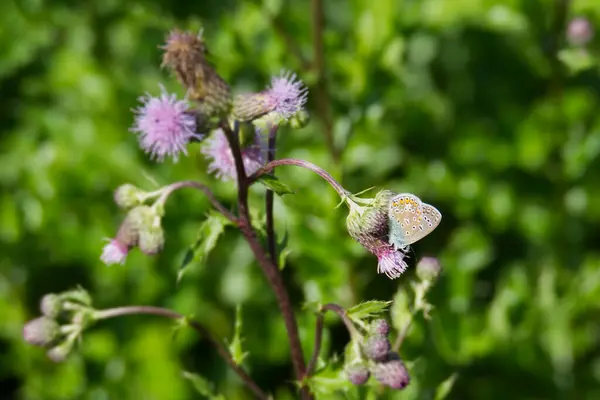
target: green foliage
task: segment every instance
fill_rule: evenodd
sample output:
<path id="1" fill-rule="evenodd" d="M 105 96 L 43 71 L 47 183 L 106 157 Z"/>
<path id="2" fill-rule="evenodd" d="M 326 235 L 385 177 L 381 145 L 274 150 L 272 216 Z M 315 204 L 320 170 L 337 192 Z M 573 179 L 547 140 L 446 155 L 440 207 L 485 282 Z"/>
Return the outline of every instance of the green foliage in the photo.
<path id="1" fill-rule="evenodd" d="M 263 175 L 257 180 L 268 189 L 272 190 L 275 193 L 280 196 L 287 194 L 293 194 L 294 192 L 285 184 L 279 180 L 276 176 L 270 175 Z"/>
<path id="2" fill-rule="evenodd" d="M 293 70 L 308 84 L 310 123 L 300 130 L 283 127 L 277 141 L 277 157 L 303 158 L 326 169 L 352 193 L 371 187 L 414 193 L 443 212 L 441 227 L 412 247 L 408 272 L 394 282 L 377 273 L 377 259 L 348 237 L 345 227 L 346 208 L 334 209 L 340 198 L 314 173 L 289 166 L 277 168 L 277 177 L 294 189 L 295 195 L 275 198 L 275 217 L 278 240 L 288 233 L 283 274 L 297 312 L 304 353 L 308 359 L 314 345 L 314 310 L 303 310 L 300 304 L 334 302 L 350 308 L 367 300 L 396 302 L 389 307 L 396 334 L 409 318 L 413 325 L 401 348 L 413 379 L 406 391 L 351 387 L 340 373 L 342 362 L 329 362 L 333 354 L 342 354 L 349 339 L 338 317 L 328 312 L 322 357 L 329 363 L 310 380 L 322 399 L 430 399 L 447 392 L 446 399 L 483 398 L 594 399 L 599 397 L 598 315 L 600 311 L 600 256 L 597 227 L 600 222 L 600 72 L 598 61 L 600 6 L 597 0 L 478 0 L 324 1 L 324 54 L 326 99 L 319 100 L 319 77 L 311 62 L 314 53 L 311 8 L 301 1 L 215 1 L 71 2 L 52 0 L 11 0 L 0 2 L 1 165 L 0 172 L 0 378 L 6 398 L 39 399 L 180 399 L 216 396 L 229 399 L 254 398 L 203 339 L 184 329 L 171 341 L 171 324 L 151 317 L 129 317 L 94 325 L 64 364 L 50 362 L 43 351 L 22 342 L 23 323 L 39 315 L 38 301 L 45 293 L 57 293 L 83 285 L 100 308 L 134 304 L 166 306 L 200 320 L 220 340 L 237 337 L 231 316 L 238 303 L 244 306 L 244 368 L 276 399 L 296 399 L 285 328 L 273 296 L 246 243 L 211 212 L 208 200 L 191 190 L 176 193 L 166 205 L 163 221 L 166 240 L 163 252 L 151 258 L 133 250 L 124 266 L 105 267 L 99 260 L 105 238 L 114 237 L 124 215 L 113 201 L 113 191 L 126 181 L 144 188 L 152 175 L 159 186 L 188 178 L 208 184 L 228 209 L 235 209 L 235 187 L 210 177 L 196 142 L 179 162 L 152 163 L 139 149 L 136 137 L 128 131 L 139 95 L 159 93 L 159 83 L 183 96 L 182 89 L 160 65 L 160 45 L 170 28 L 204 29 L 211 60 L 236 93 L 262 90 L 281 68 Z M 423 256 L 438 256 L 444 271 L 426 298 L 433 307 L 429 321 L 420 312 L 412 316 L 416 294 L 409 285 L 415 264 Z M 570 47 L 565 38 L 566 21 L 582 14 L 596 27 L 596 37 L 585 48 Z M 254 184 L 249 195 L 254 224 L 263 223 L 264 187 Z M 200 374 L 189 383 L 181 376 L 184 369 Z M 299 60 L 287 37 L 298 43 Z M 339 156 L 329 151 L 328 140 L 336 146 Z M 556 5 L 568 2 L 566 14 Z"/>

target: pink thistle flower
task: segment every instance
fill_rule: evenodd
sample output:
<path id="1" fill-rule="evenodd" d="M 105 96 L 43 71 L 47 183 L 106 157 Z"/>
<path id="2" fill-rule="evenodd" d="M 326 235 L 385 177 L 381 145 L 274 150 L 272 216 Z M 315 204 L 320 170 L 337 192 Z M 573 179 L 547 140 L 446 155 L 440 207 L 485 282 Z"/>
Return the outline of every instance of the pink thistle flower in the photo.
<path id="1" fill-rule="evenodd" d="M 273 111 L 277 113 L 283 118 L 288 119 L 302 109 L 307 100 L 308 90 L 301 80 L 297 79 L 296 74 L 288 71 L 282 70 L 279 76 L 272 77 L 270 85 L 264 93 L 266 95 L 269 108 Z"/>
<path id="2" fill-rule="evenodd" d="M 136 115 L 134 126 L 129 130 L 139 134 L 140 147 L 154 159 L 160 162 L 167 156 L 171 156 L 176 163 L 180 153 L 187 155 L 186 145 L 193 139 L 198 139 L 202 136 L 196 133 L 196 121 L 194 115 L 187 112 L 189 107 L 186 100 L 178 100 L 175 94 L 170 94 L 161 86 L 161 97 L 154 97 L 147 94 L 139 99 L 143 104 L 134 111 Z"/>
<path id="3" fill-rule="evenodd" d="M 116 239 L 112 239 L 109 243 L 104 246 L 103 252 L 100 258 L 103 263 L 107 265 L 118 264 L 124 264 L 129 251 L 128 245 L 122 243 Z"/>
<path id="4" fill-rule="evenodd" d="M 213 173 L 219 179 L 225 181 L 237 179 L 237 173 L 233 156 L 226 137 L 224 133 L 221 129 L 216 129 L 210 138 L 206 139 L 205 144 L 201 151 L 210 161 L 208 167 L 208 172 Z M 264 145 L 260 130 L 257 129 L 254 143 L 247 147 L 241 150 L 243 163 L 247 175 L 251 175 L 263 166 L 265 162 Z"/>
<path id="5" fill-rule="evenodd" d="M 404 261 L 405 253 L 394 249 L 393 246 L 381 241 L 380 247 L 376 247 L 372 252 L 378 257 L 378 273 L 387 275 L 391 279 L 395 279 L 401 276 L 401 275 L 408 267 L 407 263 Z"/>

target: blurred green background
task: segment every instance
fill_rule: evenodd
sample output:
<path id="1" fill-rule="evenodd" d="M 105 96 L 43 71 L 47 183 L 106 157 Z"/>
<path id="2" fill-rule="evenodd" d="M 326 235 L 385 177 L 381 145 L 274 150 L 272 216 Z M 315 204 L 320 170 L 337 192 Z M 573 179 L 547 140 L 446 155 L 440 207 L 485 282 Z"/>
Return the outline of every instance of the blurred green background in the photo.
<path id="1" fill-rule="evenodd" d="M 143 1 L 7 0 L 0 2 L 0 382 L 2 399 L 186 399 L 199 397 L 181 371 L 194 371 L 209 379 L 226 398 L 242 399 L 251 397 L 206 341 L 187 331 L 172 339 L 172 324 L 154 317 L 137 316 L 105 321 L 85 333 L 79 350 L 61 365 L 50 362 L 41 349 L 23 343 L 22 324 L 37 315 L 40 296 L 82 285 L 90 291 L 98 308 L 135 304 L 165 306 L 199 318 L 220 338 L 232 338 L 236 304 L 242 304 L 247 368 L 260 385 L 283 399 L 294 398 L 286 332 L 271 291 L 240 235 L 229 229 L 205 262 L 193 265 L 177 286 L 177 270 L 210 206 L 198 192 L 183 191 L 170 198 L 164 223 L 168 239 L 163 253 L 151 259 L 134 250 L 124 266 L 105 267 L 99 259 L 105 238 L 114 236 L 123 215 L 112 202 L 112 190 L 126 181 L 150 189 L 184 178 L 208 182 L 229 207 L 235 199 L 233 187 L 210 178 L 197 144 L 190 145 L 190 156 L 177 163 L 153 164 L 138 148 L 135 135 L 128 132 L 138 95 L 159 92 L 159 82 L 183 96 L 176 81 L 160 68 L 160 45 L 171 28 L 203 29 L 216 67 L 237 92 L 261 90 L 282 67 L 297 72 L 310 88 L 311 125 L 299 131 L 281 130 L 277 156 L 304 158 L 327 169 L 354 193 L 372 186 L 413 193 L 439 208 L 445 217 L 437 231 L 413 246 L 410 265 L 423 256 L 438 256 L 445 270 L 429 299 L 436 307 L 430 323 L 419 318 L 403 349 L 403 358 L 415 361 L 413 390 L 388 394 L 388 398 L 429 399 L 437 384 L 456 371 L 459 375 L 448 399 L 600 399 L 600 98 L 600 74 L 595 58 L 598 38 L 578 49 L 567 42 L 567 25 L 572 18 L 583 15 L 596 27 L 600 21 L 598 0 L 430 0 L 324 1 L 324 85 L 319 86 L 315 58 L 313 2 L 298 0 Z M 308 355 L 313 346 L 315 316 L 300 308 L 304 301 L 335 302 L 347 307 L 368 299 L 389 300 L 409 283 L 413 269 L 394 282 L 376 273 L 376 259 L 350 239 L 345 229 L 346 208 L 334 209 L 339 199 L 321 179 L 307 171 L 284 166 L 277 173 L 297 194 L 276 199 L 277 230 L 288 233 L 290 253 L 284 274 L 297 309 L 304 350 Z M 327 318 L 326 352 L 340 354 L 349 338 L 341 322 Z M 257 186 L 251 201 L 260 213 L 263 195 Z"/>

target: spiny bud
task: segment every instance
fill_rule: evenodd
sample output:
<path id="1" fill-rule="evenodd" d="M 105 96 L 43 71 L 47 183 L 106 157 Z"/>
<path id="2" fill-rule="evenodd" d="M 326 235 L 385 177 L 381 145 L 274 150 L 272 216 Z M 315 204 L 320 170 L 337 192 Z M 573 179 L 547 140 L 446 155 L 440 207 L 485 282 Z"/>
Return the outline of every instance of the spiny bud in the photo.
<path id="1" fill-rule="evenodd" d="M 425 281 L 434 281 L 439 275 L 441 271 L 441 266 L 437 258 L 431 257 L 423 257 L 418 263 L 416 268 L 416 273 L 420 280 Z"/>
<path id="2" fill-rule="evenodd" d="M 345 367 L 345 373 L 351 383 L 355 385 L 362 385 L 366 383 L 370 377 L 370 373 L 365 363 L 360 362 L 354 363 L 349 365 Z"/>
<path id="3" fill-rule="evenodd" d="M 231 107 L 231 94 L 229 85 L 220 77 L 206 58 L 207 48 L 201 34 L 197 35 L 192 33 L 175 30 L 168 35 L 166 43 L 163 47 L 164 51 L 162 65 L 171 68 L 175 73 L 178 79 L 188 90 L 187 98 L 198 103 L 198 110 L 205 115 L 212 117 L 226 115 Z"/>
<path id="4" fill-rule="evenodd" d="M 127 209 L 137 206 L 141 204 L 146 194 L 146 192 L 142 190 L 131 184 L 123 184 L 116 189 L 114 193 L 114 201 L 120 208 Z"/>
<path id="5" fill-rule="evenodd" d="M 73 346 L 73 340 L 65 340 L 64 342 L 48 350 L 46 354 L 53 361 L 57 363 L 64 361 L 67 358 L 71 351 Z"/>
<path id="6" fill-rule="evenodd" d="M 44 316 L 32 320 L 25 324 L 23 331 L 23 336 L 25 341 L 30 344 L 43 347 L 50 345 L 55 340 L 60 336 L 60 328 L 58 323 L 54 319 Z"/>
<path id="7" fill-rule="evenodd" d="M 387 190 L 382 190 L 376 195 L 371 204 L 362 207 L 358 210 L 352 209 L 346 220 L 349 234 L 366 248 L 371 251 L 382 239 L 387 244 L 387 237 L 389 229 L 389 224 L 388 211 L 390 200 L 394 196 L 394 192 Z"/>
<path id="8" fill-rule="evenodd" d="M 368 337 L 363 346 L 363 350 L 366 356 L 370 359 L 376 361 L 384 360 L 388 354 L 391 348 L 391 345 L 389 341 L 385 336 L 377 335 L 373 335 Z"/>
<path id="9" fill-rule="evenodd" d="M 370 332 L 375 335 L 383 336 L 385 337 L 389 335 L 390 331 L 390 327 L 387 321 L 383 319 L 377 319 L 373 321 L 372 321 L 370 325 Z"/>
<path id="10" fill-rule="evenodd" d="M 40 302 L 40 310 L 42 314 L 50 318 L 55 318 L 59 315 L 62 310 L 62 302 L 60 298 L 57 294 L 50 293 L 43 296 Z"/>
<path id="11" fill-rule="evenodd" d="M 409 374 L 406 368 L 397 353 L 390 353 L 384 361 L 375 364 L 372 371 L 375 379 L 381 383 L 394 389 L 403 389 L 409 384 L 410 380 Z"/>
<path id="12" fill-rule="evenodd" d="M 161 226 L 159 226 L 146 230 L 140 232 L 139 243 L 139 247 L 142 252 L 148 255 L 154 255 L 158 253 L 163 249 L 165 240 L 164 237 L 164 232 Z"/>
<path id="13" fill-rule="evenodd" d="M 289 125 L 294 129 L 300 129 L 306 126 L 310 121 L 310 117 L 309 113 L 304 109 L 302 109 L 296 113 L 291 117 L 289 121 Z"/>
<path id="14" fill-rule="evenodd" d="M 137 244 L 141 251 L 149 255 L 154 255 L 161 251 L 164 244 L 164 233 L 161 224 L 161 218 L 157 211 L 154 207 L 146 206 L 138 206 L 130 211 L 126 219 L 137 231 L 138 239 Z"/>
<path id="15" fill-rule="evenodd" d="M 232 111 L 235 118 L 240 121 L 251 121 L 264 115 L 271 111 L 273 107 L 269 103 L 267 94 L 261 93 L 249 93 L 236 96 L 233 103 L 233 109 Z"/>

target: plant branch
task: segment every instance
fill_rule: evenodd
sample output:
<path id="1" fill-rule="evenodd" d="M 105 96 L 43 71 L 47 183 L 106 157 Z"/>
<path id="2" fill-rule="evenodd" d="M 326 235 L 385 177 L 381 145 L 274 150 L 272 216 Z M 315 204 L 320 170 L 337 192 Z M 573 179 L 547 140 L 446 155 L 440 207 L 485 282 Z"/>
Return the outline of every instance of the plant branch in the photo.
<path id="1" fill-rule="evenodd" d="M 181 182 L 176 182 L 165 187 L 163 192 L 158 200 L 164 203 L 171 194 L 177 190 L 188 187 L 197 189 L 205 194 L 213 206 L 227 218 L 235 224 L 237 224 L 238 220 L 236 216 L 234 215 L 221 204 L 216 197 L 208 187 L 198 182 L 192 181 L 179 181 Z"/>
<path id="2" fill-rule="evenodd" d="M 324 48 L 323 33 L 325 22 L 324 13 L 323 0 L 311 0 L 311 6 L 313 25 L 313 67 L 316 74 L 316 89 L 315 94 L 317 114 L 325 126 L 324 133 L 328 149 L 336 165 L 340 160 L 340 154 L 335 145 L 333 130 L 333 123 L 330 108 L 330 101 L 325 78 L 325 65 Z"/>
<path id="3" fill-rule="evenodd" d="M 273 263 L 277 266 L 278 262 L 277 258 L 276 243 L 276 237 L 274 229 L 274 217 L 273 213 L 274 199 L 274 192 L 268 189 L 266 192 L 265 204 L 266 210 L 266 223 L 267 247 Z M 276 145 L 276 141 L 278 126 L 274 124 L 269 131 L 268 148 L 267 161 L 270 162 L 275 159 Z"/>
<path id="4" fill-rule="evenodd" d="M 232 130 L 227 121 L 222 121 L 221 126 L 228 140 L 236 165 L 238 189 L 238 203 L 239 217 L 238 226 L 248 243 L 254 255 L 262 269 L 275 295 L 282 314 L 290 342 L 291 356 L 296 377 L 299 382 L 304 378 L 306 369 L 296 319 L 289 296 L 279 270 L 265 251 L 258 239 L 256 232 L 252 226 L 248 206 L 248 188 L 251 181 L 246 175 L 242 159 L 237 130 Z M 307 399 L 311 398 L 307 388 L 301 388 L 301 397 Z"/>
<path id="5" fill-rule="evenodd" d="M 297 166 L 308 169 L 316 173 L 329 183 L 339 195 L 343 199 L 352 194 L 349 192 L 326 171 L 322 168 L 314 164 L 304 160 L 289 158 L 272 161 L 268 163 L 248 178 L 250 183 L 256 182 L 256 180 L 261 176 L 274 170 L 276 167 L 284 165 L 290 165 Z"/>
<path id="6" fill-rule="evenodd" d="M 169 309 L 149 306 L 127 306 L 97 311 L 94 314 L 95 319 L 99 320 L 122 316 L 140 314 L 146 314 L 165 317 L 176 320 L 180 320 L 185 319 L 187 324 L 195 330 L 213 346 L 233 371 L 241 378 L 244 383 L 253 393 L 257 398 L 266 400 L 270 398 L 234 360 L 228 350 L 217 340 L 211 335 L 207 328 L 198 322 L 187 318 L 183 315 Z"/>
<path id="7" fill-rule="evenodd" d="M 334 303 L 329 303 L 322 306 L 320 311 L 317 316 L 315 336 L 315 344 L 311 358 L 307 368 L 306 376 L 310 376 L 314 373 L 318 359 L 322 342 L 322 338 L 324 323 L 324 316 L 327 311 L 331 311 L 337 314 L 341 318 L 349 333 L 352 339 L 356 334 L 356 329 L 349 317 L 348 317 L 344 308 Z"/>

